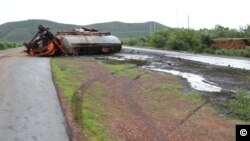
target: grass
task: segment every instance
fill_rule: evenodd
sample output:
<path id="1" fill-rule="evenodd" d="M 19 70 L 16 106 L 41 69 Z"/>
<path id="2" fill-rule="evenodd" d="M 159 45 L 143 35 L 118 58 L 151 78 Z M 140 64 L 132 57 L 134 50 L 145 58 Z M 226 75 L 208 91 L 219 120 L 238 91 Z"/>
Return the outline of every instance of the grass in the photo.
<path id="1" fill-rule="evenodd" d="M 245 121 L 250 121 L 250 94 L 249 92 L 238 90 L 234 98 L 229 101 L 227 105 L 230 112 L 230 116 L 231 115 Z"/>
<path id="2" fill-rule="evenodd" d="M 122 76 L 128 77 L 130 78 L 134 78 L 143 74 L 143 73 L 139 71 L 136 65 L 132 64 L 127 64 L 128 63 L 124 64 L 107 64 L 106 67 L 115 74 Z"/>
<path id="3" fill-rule="evenodd" d="M 116 137 L 109 133 L 103 122 L 104 119 L 108 114 L 103 107 L 101 98 L 106 94 L 103 88 L 100 83 L 95 84 L 89 89 L 85 92 L 82 99 L 78 100 L 79 97 L 75 96 L 77 92 L 81 86 L 85 81 L 87 77 L 85 74 L 83 63 L 82 61 L 73 60 L 58 58 L 56 58 L 51 61 L 52 66 L 52 70 L 55 75 L 55 82 L 58 87 L 62 90 L 64 95 L 69 103 L 73 112 L 75 119 L 82 127 L 84 135 L 86 140 L 95 141 L 107 141 L 114 140 Z"/>
<path id="4" fill-rule="evenodd" d="M 248 47 L 250 46 L 246 47 L 246 49 L 242 50 L 227 49 L 219 49 L 215 51 L 215 54 L 221 55 L 232 56 L 246 57 L 250 57 L 250 47 Z"/>
<path id="5" fill-rule="evenodd" d="M 154 85 L 148 92 L 144 94 L 145 98 L 146 98 L 147 102 L 144 103 L 148 105 L 147 107 L 155 112 L 157 112 L 161 115 L 163 114 L 168 115 L 174 110 L 178 110 L 173 114 L 174 118 L 179 119 L 183 116 L 178 116 L 183 114 L 188 110 L 186 109 L 195 108 L 192 106 L 196 106 L 202 104 L 203 101 L 204 103 L 204 99 L 201 94 L 197 93 L 183 93 L 184 87 L 182 84 L 177 82 L 178 83 L 162 83 Z M 182 108 L 178 108 L 178 105 L 183 105 L 187 104 L 188 102 L 188 105 L 184 106 L 185 112 L 184 112 Z"/>
<path id="6" fill-rule="evenodd" d="M 182 84 L 176 83 L 161 83 L 163 84 L 159 84 L 154 87 L 151 94 L 150 95 L 151 98 L 156 99 L 163 99 L 168 97 L 177 98 L 187 99 L 192 101 L 195 102 L 201 102 L 205 99 L 200 95 L 202 94 L 194 93 L 186 93 L 188 94 L 183 93 L 184 86 Z"/>
<path id="7" fill-rule="evenodd" d="M 53 72 L 56 76 L 55 82 L 58 87 L 63 91 L 64 95 L 69 102 L 71 101 L 73 96 L 75 92 L 81 85 L 84 79 L 84 72 L 82 69 L 78 69 L 79 62 L 74 60 L 68 60 L 66 59 L 54 58 L 51 63 L 52 65 L 52 70 Z"/>
<path id="8" fill-rule="evenodd" d="M 103 123 L 104 118 L 110 114 L 106 112 L 105 111 L 102 106 L 102 98 L 105 94 L 105 92 L 101 84 L 98 83 L 96 84 L 84 94 L 83 110 L 82 112 L 83 128 L 85 132 L 86 130 L 85 134 L 89 140 L 100 141 L 105 141 L 114 140 L 111 138 L 113 138 L 106 128 Z"/>
<path id="9" fill-rule="evenodd" d="M 181 120 L 205 101 L 202 95 L 198 93 L 184 93 L 184 87 L 182 83 L 176 79 L 169 81 L 166 78 L 167 82 L 164 79 L 164 83 L 154 83 L 154 85 L 150 85 L 148 90 L 146 89 L 142 96 L 143 98 L 141 102 L 149 111 L 147 114 L 151 113 L 154 118 L 166 116 L 172 120 Z M 85 91 L 76 107 L 79 110 L 71 110 L 77 112 L 73 115 L 79 116 L 78 120 L 82 127 L 84 136 L 86 140 L 95 141 L 105 141 L 120 140 L 111 128 L 105 124 L 105 120 L 111 118 L 116 115 L 112 111 L 108 111 L 105 107 L 104 99 L 108 96 L 109 92 L 105 89 L 103 84 L 98 82 L 94 83 Z M 62 91 L 71 106 L 75 104 L 74 97 L 84 83 L 86 83 L 88 79 L 88 73 L 86 69 L 87 62 L 64 58 L 54 58 L 52 61 L 52 69 L 55 75 L 55 83 Z M 230 114 L 235 117 L 245 121 L 247 123 L 249 123 L 250 115 L 250 97 L 248 92 L 238 91 L 234 99 L 231 99 L 228 103 L 228 109 L 230 110 Z M 136 65 L 127 63 L 128 64 L 106 64 L 103 66 L 116 75 L 122 76 L 122 78 L 126 77 L 132 79 L 146 73 L 138 69 Z M 142 81 L 142 82 L 150 80 L 151 76 L 149 79 Z M 202 115 L 199 113 L 198 117 Z M 120 77 L 116 78 L 120 80 Z"/>

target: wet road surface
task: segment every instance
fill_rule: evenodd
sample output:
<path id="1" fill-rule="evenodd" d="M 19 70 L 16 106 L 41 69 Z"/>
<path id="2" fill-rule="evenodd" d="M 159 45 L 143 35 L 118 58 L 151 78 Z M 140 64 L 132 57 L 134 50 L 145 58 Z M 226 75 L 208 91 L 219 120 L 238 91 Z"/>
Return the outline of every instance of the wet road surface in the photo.
<path id="1" fill-rule="evenodd" d="M 250 70 L 250 60 L 243 58 L 230 58 L 217 56 L 199 55 L 188 53 L 184 53 L 168 51 L 164 51 L 149 49 L 136 48 L 124 46 L 121 52 L 105 57 L 106 58 L 123 62 L 132 61 L 132 62 L 136 60 L 142 62 L 140 67 L 144 69 L 180 76 L 187 81 L 192 89 L 199 91 L 221 93 L 219 92 L 223 92 L 229 93 L 234 92 L 240 89 L 245 90 L 250 90 Z"/>
<path id="2" fill-rule="evenodd" d="M 237 91 L 241 90 L 246 91 L 250 91 L 250 69 L 250 60 L 247 58 L 224 57 L 218 56 L 201 55 L 188 53 L 184 53 L 169 51 L 164 51 L 158 50 L 137 48 L 131 47 L 123 46 L 121 52 L 107 55 L 85 56 L 80 56 L 76 58 L 87 60 L 96 59 L 105 60 L 111 63 L 133 63 L 142 68 L 150 71 L 154 71 L 158 72 L 162 74 L 170 74 L 179 76 L 182 79 L 185 86 L 184 92 L 188 94 L 189 93 L 196 93 L 202 94 L 211 105 L 216 105 L 216 109 L 218 107 L 222 109 L 222 114 L 226 113 L 225 107 L 225 103 L 234 96 Z M 201 58 L 203 59 L 197 59 L 197 57 Z"/>
<path id="3" fill-rule="evenodd" d="M 242 58 L 231 57 L 219 56 L 205 55 L 190 53 L 179 52 L 169 51 L 157 50 L 153 49 L 137 48 L 127 46 L 123 46 L 123 51 L 133 53 L 143 52 L 146 54 L 156 55 L 160 55 L 168 57 L 172 57 L 175 58 L 189 60 L 204 63 L 212 65 L 221 66 L 225 66 L 235 68 L 250 70 L 250 59 Z"/>
<path id="4" fill-rule="evenodd" d="M 250 64 L 250 60 L 247 58 L 242 58 L 214 56 L 202 55 L 188 53 L 184 53 L 168 51 L 164 51 L 149 49 L 145 49 L 130 47 L 123 47 L 120 53 L 113 54 L 101 56 L 96 56 L 95 59 L 105 60 L 111 63 L 133 63 L 142 69 L 145 69 L 149 71 L 155 71 L 164 75 L 169 75 L 170 74 L 178 76 L 183 80 L 185 94 L 193 93 L 197 93 L 202 95 L 205 99 L 206 103 L 218 110 L 221 115 L 227 115 L 229 111 L 228 112 L 227 105 L 228 101 L 234 97 L 237 91 L 250 91 Z M 93 58 L 93 56 L 89 56 L 87 59 Z M 86 55 L 81 57 L 86 59 Z"/>
<path id="5" fill-rule="evenodd" d="M 54 84 L 53 84 L 50 65 L 50 58 L 34 58 L 28 57 L 23 53 L 19 52 L 23 49 L 18 49 L 15 51 L 6 51 L 0 52 L 0 114 L 0 141 L 69 141 L 66 129 L 66 122 L 63 116 L 59 103 Z"/>

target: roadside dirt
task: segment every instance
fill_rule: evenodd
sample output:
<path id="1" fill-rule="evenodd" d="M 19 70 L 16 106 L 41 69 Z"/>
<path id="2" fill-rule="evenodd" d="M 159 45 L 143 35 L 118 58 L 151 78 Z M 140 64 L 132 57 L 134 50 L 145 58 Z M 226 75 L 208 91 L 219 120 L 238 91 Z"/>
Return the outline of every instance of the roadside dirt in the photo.
<path id="1" fill-rule="evenodd" d="M 236 121 L 219 116 L 211 107 L 207 105 L 206 101 L 194 101 L 179 95 L 185 95 L 184 90 L 186 88 L 181 87 L 185 82 L 177 77 L 171 75 L 165 74 L 154 73 L 143 70 L 140 70 L 140 75 L 133 77 L 133 78 L 119 75 L 115 72 L 108 70 L 105 65 L 97 61 L 89 61 L 80 60 L 79 65 L 84 71 L 87 77 L 79 90 L 80 98 L 89 87 L 96 83 L 100 84 L 105 90 L 105 94 L 101 101 L 101 103 L 107 113 L 110 113 L 102 121 L 109 132 L 119 137 L 120 140 L 125 140 L 136 141 L 140 140 L 151 141 L 164 141 L 169 140 L 174 141 L 182 140 L 180 141 L 191 140 L 197 141 L 204 140 L 225 140 L 229 141 L 235 139 L 235 127 Z M 79 128 L 72 126 L 73 132 L 76 128 L 79 132 Z"/>
<path id="2" fill-rule="evenodd" d="M 249 45 L 249 41 L 246 39 L 239 39 L 235 38 L 237 39 L 231 38 L 233 39 L 229 38 L 219 38 L 221 39 L 216 39 L 214 40 L 214 44 L 216 48 L 225 49 L 246 49 L 246 45 L 247 46 Z"/>

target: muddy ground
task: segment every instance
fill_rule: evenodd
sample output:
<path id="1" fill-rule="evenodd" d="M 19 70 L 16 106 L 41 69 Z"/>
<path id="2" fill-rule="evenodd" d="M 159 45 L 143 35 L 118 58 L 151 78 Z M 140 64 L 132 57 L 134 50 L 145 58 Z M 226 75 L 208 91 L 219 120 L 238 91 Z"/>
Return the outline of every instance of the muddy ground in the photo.
<path id="1" fill-rule="evenodd" d="M 110 135 L 109 139 L 118 140 L 131 140 L 135 141 L 140 140 L 161 140 L 159 141 L 172 140 L 235 140 L 235 133 L 234 135 L 236 121 L 220 115 L 211 106 L 207 100 L 197 100 L 183 96 L 184 95 L 189 93 L 196 92 L 196 90 L 192 89 L 186 81 L 180 77 L 172 76 L 171 74 L 159 73 L 145 69 L 139 68 L 140 72 L 139 74 L 132 77 L 119 75 L 120 71 L 126 71 L 133 68 L 118 71 L 114 71 L 107 69 L 106 65 L 111 64 L 134 63 L 140 66 L 148 64 L 140 61 L 129 61 L 121 62 L 108 59 L 103 60 L 102 56 L 93 57 L 83 57 L 65 58 L 69 61 L 78 61 L 79 65 L 84 72 L 86 77 L 80 89 L 76 90 L 80 95 L 84 95 L 86 91 L 93 88 L 97 84 L 101 86 L 104 89 L 105 93 L 101 98 L 100 102 L 106 114 L 103 118 L 103 123 Z M 221 93 L 209 93 L 218 100 L 220 96 L 216 97 L 215 95 Z M 222 96 L 223 99 L 228 96 Z M 88 139 L 88 135 L 84 137 Z"/>
<path id="2" fill-rule="evenodd" d="M 147 52 L 128 49 L 124 49 L 119 53 L 104 55 L 94 55 L 63 58 L 64 60 L 78 62 L 82 70 L 84 70 L 86 78 L 81 85 L 80 89 L 76 90 L 84 102 L 83 96 L 86 91 L 93 88 L 97 84 L 104 88 L 105 92 L 100 102 L 106 114 L 103 119 L 103 123 L 110 134 L 110 139 L 117 140 L 189 140 L 235 140 L 235 124 L 243 123 L 228 116 L 228 112 L 226 108 L 226 103 L 234 96 L 236 91 L 241 90 L 249 91 L 250 78 L 249 80 L 250 72 L 246 69 L 241 69 L 236 63 L 236 68 L 226 65 L 221 66 L 217 64 L 214 65 L 197 61 L 184 59 L 177 56 L 169 56 L 163 53 Z M 135 64 L 132 68 L 127 68 L 123 70 L 113 71 L 107 68 L 107 65 L 116 65 Z M 130 76 L 120 74 L 129 74 L 131 69 L 138 69 L 140 73 Z M 188 97 L 194 93 L 202 96 L 202 100 L 190 97 Z"/>
<path id="3" fill-rule="evenodd" d="M 184 73 L 189 75 L 190 82 L 184 77 L 180 78 L 184 80 L 185 86 L 185 92 L 198 92 L 204 96 L 209 103 L 219 110 L 220 114 L 227 114 L 228 111 L 225 109 L 225 105 L 229 99 L 231 99 L 235 94 L 235 92 L 241 90 L 246 91 L 250 91 L 250 72 L 248 69 L 250 61 L 236 58 L 237 59 L 225 58 L 219 57 L 218 62 L 216 62 L 216 58 L 210 57 L 213 59 L 211 63 L 210 60 L 209 55 L 207 63 L 204 63 L 207 56 L 204 56 L 203 60 L 199 63 L 199 58 L 193 60 L 189 60 L 179 54 L 175 55 L 165 55 L 168 53 L 160 52 L 151 52 L 130 48 L 125 48 L 119 53 L 113 54 L 106 56 L 95 56 L 94 58 L 99 60 L 108 60 L 109 62 L 126 63 L 134 63 L 140 68 L 153 71 L 158 70 L 157 72 L 167 74 L 166 71 L 174 71 L 177 73 Z M 202 80 L 196 80 L 195 81 L 196 77 L 201 77 Z M 240 63 L 237 66 L 237 60 Z M 244 67 L 247 69 L 239 69 Z M 89 55 L 89 59 L 93 58 L 91 57 Z M 85 58 L 84 56 L 79 58 Z"/>

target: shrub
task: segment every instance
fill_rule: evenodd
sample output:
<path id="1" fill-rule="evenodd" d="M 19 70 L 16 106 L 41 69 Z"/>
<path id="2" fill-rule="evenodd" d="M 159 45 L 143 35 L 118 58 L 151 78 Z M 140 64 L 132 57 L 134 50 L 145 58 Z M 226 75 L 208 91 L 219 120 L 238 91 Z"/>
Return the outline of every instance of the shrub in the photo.
<path id="1" fill-rule="evenodd" d="M 9 48 L 13 48 L 23 46 L 19 43 L 10 43 L 2 41 L 0 41 L 0 50 L 3 50 Z"/>
<path id="2" fill-rule="evenodd" d="M 242 91 L 238 91 L 235 96 L 235 98 L 230 100 L 228 104 L 228 108 L 230 112 L 230 114 L 239 118 L 246 121 L 250 120 L 250 94 L 248 92 Z"/>
<path id="3" fill-rule="evenodd" d="M 205 45 L 201 45 L 196 47 L 195 47 L 190 51 L 194 51 L 196 53 L 200 53 L 204 52 L 204 49 L 208 47 Z"/>
<path id="4" fill-rule="evenodd" d="M 187 51 L 190 47 L 188 43 L 183 40 L 174 40 L 176 41 L 172 41 L 171 44 L 171 49 L 176 50 L 180 50 Z"/>
<path id="5" fill-rule="evenodd" d="M 134 46 L 137 45 L 138 41 L 137 39 L 127 39 L 129 40 L 125 40 L 124 43 L 125 44 L 130 46 Z"/>
<path id="6" fill-rule="evenodd" d="M 213 54 L 215 53 L 215 48 L 211 47 L 208 47 L 203 50 L 204 53 Z"/>
<path id="7" fill-rule="evenodd" d="M 173 33 L 173 38 L 171 38 L 170 48 L 176 50 L 181 50 L 188 51 L 186 50 L 193 51 L 195 50 L 195 48 L 199 48 L 201 44 L 200 38 L 194 31 L 190 30 L 183 30 L 179 31 L 174 34 Z"/>
<path id="8" fill-rule="evenodd" d="M 244 50 L 243 55 L 245 57 L 250 57 L 250 47 L 248 47 Z"/>
<path id="9" fill-rule="evenodd" d="M 201 40 L 202 44 L 203 44 L 209 47 L 213 44 L 213 40 L 212 40 L 211 36 L 207 35 L 201 35 Z"/>
<path id="10" fill-rule="evenodd" d="M 150 38 L 150 45 L 157 48 L 161 48 L 166 47 L 169 39 L 170 33 L 170 31 L 165 29 L 166 30 L 161 30 L 154 33 Z"/>

